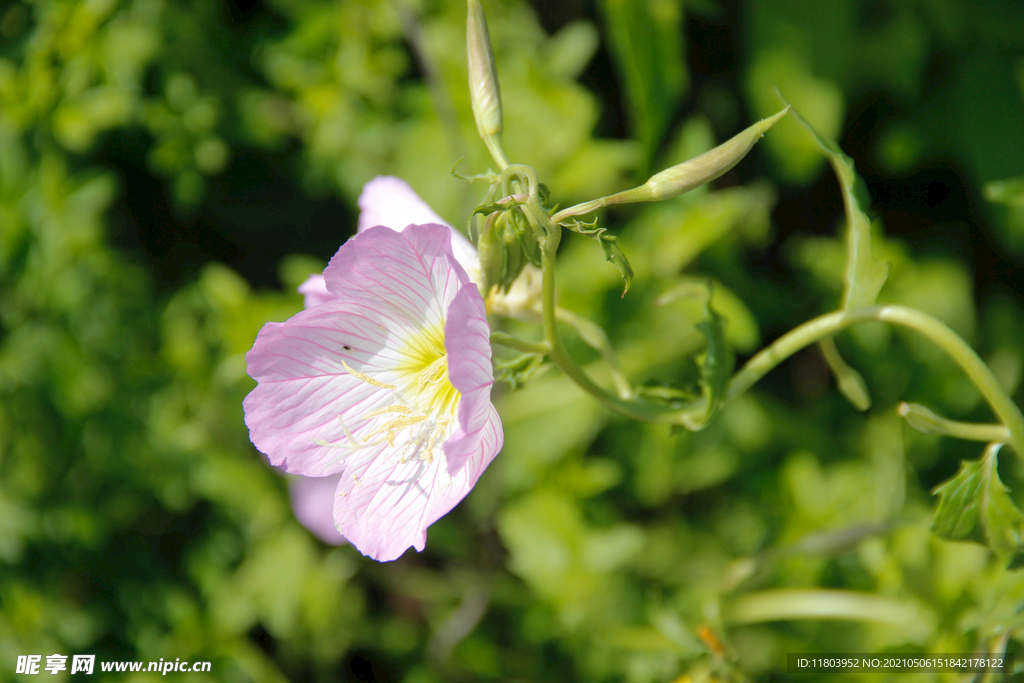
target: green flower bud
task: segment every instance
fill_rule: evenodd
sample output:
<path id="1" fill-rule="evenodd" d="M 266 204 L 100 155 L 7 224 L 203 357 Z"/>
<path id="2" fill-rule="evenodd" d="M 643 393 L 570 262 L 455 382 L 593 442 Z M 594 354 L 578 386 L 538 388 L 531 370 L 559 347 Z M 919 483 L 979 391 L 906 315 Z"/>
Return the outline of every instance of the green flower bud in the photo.
<path id="1" fill-rule="evenodd" d="M 788 106 L 776 114 L 751 126 L 724 143 L 701 155 L 655 174 L 644 185 L 612 195 L 580 204 L 557 213 L 552 219 L 556 222 L 574 216 L 582 215 L 604 207 L 616 204 L 667 200 L 714 180 L 728 171 L 741 160 L 772 125 L 789 111 Z"/>
<path id="2" fill-rule="evenodd" d="M 517 209 L 499 209 L 489 214 L 477 242 L 482 277 L 481 290 L 486 296 L 496 288 L 502 293 L 507 293 L 527 264 L 535 259 L 530 249 L 536 249 L 539 253 L 539 245 L 527 221 Z"/>
<path id="3" fill-rule="evenodd" d="M 496 212 L 489 215 L 480 234 L 477 246 L 482 278 L 482 293 L 486 297 L 495 286 L 499 286 L 504 279 L 506 254 L 505 244 L 498 218 L 502 215 Z"/>
<path id="4" fill-rule="evenodd" d="M 541 267 L 541 247 L 533 228 L 520 213 L 517 217 L 520 228 L 519 235 L 526 258 L 537 267 Z"/>
<path id="5" fill-rule="evenodd" d="M 501 217 L 505 226 L 503 235 L 505 254 L 505 268 L 500 286 L 500 290 L 506 293 L 527 262 L 524 257 L 522 241 L 513 226 L 509 212 Z"/>
<path id="6" fill-rule="evenodd" d="M 501 100 L 493 53 L 486 21 L 479 0 L 468 0 L 467 41 L 470 91 L 472 107 L 479 133 L 485 141 L 501 134 L 503 129 Z"/>
<path id="7" fill-rule="evenodd" d="M 790 110 L 788 106 L 780 112 L 749 127 L 726 142 L 699 156 L 655 174 L 640 188 L 644 197 L 637 201 L 659 201 L 672 198 L 718 178 L 736 165 L 750 150 L 769 128 Z"/>

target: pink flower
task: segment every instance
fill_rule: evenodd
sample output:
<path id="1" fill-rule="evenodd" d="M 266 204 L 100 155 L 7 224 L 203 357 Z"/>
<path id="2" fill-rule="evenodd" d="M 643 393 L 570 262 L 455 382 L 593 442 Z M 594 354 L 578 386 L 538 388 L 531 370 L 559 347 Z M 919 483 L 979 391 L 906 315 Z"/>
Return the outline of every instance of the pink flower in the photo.
<path id="1" fill-rule="evenodd" d="M 326 477 L 308 477 L 297 475 L 289 479 L 289 494 L 294 515 L 303 526 L 324 542 L 331 545 L 343 545 L 347 541 L 336 528 L 333 517 L 334 497 L 342 474 L 338 474 Z"/>
<path id="2" fill-rule="evenodd" d="M 392 176 L 378 176 L 365 185 L 358 202 L 361 211 L 357 228 L 360 233 L 371 227 L 381 225 L 400 231 L 413 224 L 445 224 L 451 231 L 453 256 L 465 270 L 473 282 L 479 284 L 481 280 L 479 259 L 476 249 L 468 239 L 441 219 L 404 180 Z M 539 323 L 542 279 L 540 271 L 531 264 L 527 264 L 520 276 L 506 294 L 495 289 L 486 296 L 486 305 L 488 313 Z M 303 295 L 306 309 L 333 298 L 320 274 L 312 274 L 297 290 Z"/>
<path id="3" fill-rule="evenodd" d="M 483 300 L 453 252 L 453 232 L 442 224 L 413 224 L 400 233 L 383 226 L 368 228 L 342 246 L 323 273 L 324 289 L 304 283 L 308 308 L 285 322 L 265 324 L 247 358 L 249 373 L 259 384 L 244 400 L 245 418 L 254 445 L 285 471 L 316 478 L 340 474 L 333 505 L 333 519 L 340 532 L 363 553 L 379 561 L 397 559 L 410 546 L 423 550 L 427 527 L 454 507 L 467 494 L 503 444 L 500 421 L 490 401 L 492 376 L 490 341 Z"/>

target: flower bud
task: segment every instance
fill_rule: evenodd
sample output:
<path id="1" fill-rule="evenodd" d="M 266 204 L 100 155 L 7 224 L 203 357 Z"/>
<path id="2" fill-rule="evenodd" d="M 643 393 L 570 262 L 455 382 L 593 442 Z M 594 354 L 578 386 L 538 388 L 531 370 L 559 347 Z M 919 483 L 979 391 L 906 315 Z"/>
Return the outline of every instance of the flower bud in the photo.
<path id="1" fill-rule="evenodd" d="M 481 282 L 481 292 L 486 296 L 492 294 L 494 289 L 503 294 L 507 293 L 527 264 L 534 260 L 531 254 L 531 245 L 539 250 L 539 246 L 527 222 L 516 209 L 494 211 L 488 215 L 480 234 L 477 244 L 482 277 Z"/>
<path id="2" fill-rule="evenodd" d="M 504 278 L 506 263 L 505 243 L 498 219 L 501 215 L 493 212 L 487 218 L 479 237 L 477 246 L 482 278 L 481 287 L 482 294 L 486 297 L 495 286 L 500 286 Z"/>
<path id="3" fill-rule="evenodd" d="M 500 288 L 503 292 L 507 292 L 516 278 L 522 270 L 526 262 L 522 244 L 520 238 L 510 220 L 511 216 L 507 213 L 501 217 L 505 224 L 503 234 L 505 257 L 505 268 Z"/>
<path id="4" fill-rule="evenodd" d="M 501 100 L 493 53 L 486 21 L 479 0 L 468 0 L 467 35 L 469 82 L 472 107 L 479 133 L 485 141 L 500 134 L 503 130 Z"/>
<path id="5" fill-rule="evenodd" d="M 788 106 L 778 113 L 751 126 L 724 143 L 701 155 L 655 174 L 643 185 L 609 196 L 589 201 L 566 209 L 555 214 L 552 220 L 559 222 L 569 217 L 582 215 L 604 207 L 616 204 L 667 200 L 707 183 L 724 174 L 739 162 L 772 125 L 790 110 Z"/>
<path id="6" fill-rule="evenodd" d="M 788 106 L 780 112 L 749 127 L 726 142 L 703 154 L 653 175 L 640 189 L 644 197 L 632 201 L 659 201 L 672 198 L 709 182 L 719 177 L 735 166 L 774 123 L 788 112 Z"/>

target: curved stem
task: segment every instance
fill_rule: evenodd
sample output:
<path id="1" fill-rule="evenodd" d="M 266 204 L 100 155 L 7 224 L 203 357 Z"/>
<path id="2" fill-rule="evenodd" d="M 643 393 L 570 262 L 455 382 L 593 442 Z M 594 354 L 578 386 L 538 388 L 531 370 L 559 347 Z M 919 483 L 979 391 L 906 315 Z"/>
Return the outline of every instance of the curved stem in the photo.
<path id="1" fill-rule="evenodd" d="M 538 197 L 539 187 L 538 179 L 535 171 L 532 167 L 522 164 L 505 164 L 499 177 L 499 181 L 504 188 L 511 181 L 514 176 L 522 176 L 526 178 L 529 198 L 529 200 L 534 200 Z"/>
<path id="2" fill-rule="evenodd" d="M 491 344 L 498 344 L 516 350 L 528 353 L 548 354 L 552 348 L 547 341 L 533 342 L 519 339 L 508 334 L 500 332 L 492 332 L 490 338 Z"/>
<path id="3" fill-rule="evenodd" d="M 728 402 L 743 393 L 781 362 L 805 346 L 823 340 L 855 324 L 872 321 L 887 322 L 913 329 L 939 345 L 964 371 L 986 399 L 1008 433 L 1008 443 L 1024 459 L 1024 416 L 990 370 L 967 343 L 942 322 L 920 311 L 899 305 L 883 305 L 822 315 L 792 330 L 754 356 L 730 381 L 724 402 Z M 531 186 L 530 196 L 523 207 L 531 223 L 540 227 L 543 285 L 542 304 L 544 336 L 550 348 L 548 356 L 567 376 L 609 409 L 632 418 L 648 421 L 684 424 L 693 407 L 679 409 L 630 397 L 620 397 L 595 384 L 569 356 L 558 332 L 558 309 L 555 299 L 555 256 L 561 235 L 561 226 L 538 205 L 535 187 L 535 177 L 524 171 Z"/>
<path id="4" fill-rule="evenodd" d="M 920 622 L 922 615 L 919 608 L 913 603 L 892 598 L 852 591 L 829 589 L 776 589 L 743 595 L 732 602 L 726 613 L 726 621 L 735 625 L 787 620 L 818 619 L 865 621 L 889 623 L 905 626 Z"/>
<path id="5" fill-rule="evenodd" d="M 492 157 L 499 167 L 503 172 L 510 164 L 508 157 L 504 150 L 498 135 L 489 136 L 482 138 L 485 144 Z"/>
<path id="6" fill-rule="evenodd" d="M 573 327 L 585 343 L 601 354 L 608 367 L 616 392 L 621 399 L 628 400 L 636 397 L 628 379 L 622 369 L 617 356 L 603 328 L 589 320 L 585 319 L 566 309 L 556 306 L 556 319 Z"/>
<path id="7" fill-rule="evenodd" d="M 917 310 L 897 305 L 885 305 L 828 314 L 814 319 L 794 329 L 754 356 L 731 380 L 726 397 L 728 401 L 743 393 L 778 364 L 802 348 L 855 324 L 870 321 L 878 321 L 901 325 L 915 330 L 939 345 L 964 371 L 981 392 L 1009 433 L 1009 443 L 1020 457 L 1024 458 L 1024 416 L 1004 390 L 990 370 L 965 341 L 943 323 Z"/>
<path id="8" fill-rule="evenodd" d="M 544 212 L 534 205 L 532 197 L 530 202 L 525 205 L 530 212 L 530 217 L 539 223 L 546 234 L 541 243 L 542 271 L 542 299 L 543 329 L 546 342 L 550 345 L 549 358 L 571 379 L 607 408 L 625 416 L 646 421 L 664 421 L 674 411 L 668 407 L 643 402 L 633 399 L 622 399 L 594 383 L 573 360 L 566 350 L 560 336 L 557 325 L 558 309 L 555 298 L 555 256 L 561 235 L 561 226 L 553 223 Z"/>
<path id="9" fill-rule="evenodd" d="M 897 408 L 897 413 L 906 420 L 910 426 L 923 433 L 935 433 L 962 439 L 991 443 L 995 442 L 1004 443 L 1010 441 L 1010 433 L 1006 426 L 1001 424 L 979 424 L 956 421 L 941 417 L 924 406 L 903 402 Z"/>
<path id="10" fill-rule="evenodd" d="M 601 198 L 592 200 L 575 205 L 562 210 L 556 213 L 552 217 L 552 222 L 559 223 L 571 217 L 582 215 L 596 211 L 607 206 L 611 203 L 606 196 Z"/>

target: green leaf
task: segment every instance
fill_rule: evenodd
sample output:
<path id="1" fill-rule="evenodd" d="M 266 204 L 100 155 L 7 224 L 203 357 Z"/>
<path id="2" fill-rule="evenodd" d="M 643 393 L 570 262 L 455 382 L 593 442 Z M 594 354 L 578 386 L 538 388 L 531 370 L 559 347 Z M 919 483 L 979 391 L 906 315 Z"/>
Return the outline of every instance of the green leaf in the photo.
<path id="1" fill-rule="evenodd" d="M 611 54 L 625 85 L 628 109 L 632 127 L 644 150 L 645 166 L 649 166 L 655 152 L 674 114 L 675 109 L 688 85 L 688 76 L 685 68 L 682 25 L 684 12 L 680 0 L 601 0 L 600 5 L 610 39 Z"/>
<path id="2" fill-rule="evenodd" d="M 454 177 L 468 182 L 472 182 L 478 180 L 484 180 L 491 185 L 496 184 L 499 178 L 499 175 L 490 170 L 483 173 L 471 175 L 463 175 L 456 172 L 457 167 L 465 157 L 460 157 L 455 163 L 451 169 L 450 173 Z"/>
<path id="3" fill-rule="evenodd" d="M 660 385 L 645 385 L 637 389 L 637 395 L 648 400 L 657 401 L 678 407 L 682 407 L 686 404 L 692 403 L 699 398 L 699 390 L 695 382 L 692 388 Z"/>
<path id="4" fill-rule="evenodd" d="M 625 283 L 622 297 L 628 292 L 631 282 L 634 273 L 626 257 L 618 245 L 618 237 L 601 232 L 597 237 L 605 256 L 606 260 L 616 266 L 623 278 Z"/>
<path id="5" fill-rule="evenodd" d="M 699 298 L 703 301 L 705 318 L 695 325 L 705 338 L 704 352 L 698 356 L 702 401 L 694 409 L 685 411 L 682 417 L 683 425 L 692 431 L 700 430 L 709 423 L 723 403 L 734 366 L 735 357 L 726 337 L 725 329 L 727 322 L 712 306 L 713 286 L 710 281 L 702 282 L 683 281 L 659 298 L 658 303 L 662 305 L 681 298 Z"/>
<path id="6" fill-rule="evenodd" d="M 837 176 L 843 195 L 847 227 L 847 257 L 842 308 L 846 310 L 873 305 L 888 276 L 891 267 L 890 263 L 877 261 L 872 254 L 871 241 L 871 222 L 864 209 L 869 202 L 865 184 L 855 173 L 853 161 L 840 149 L 836 143 L 821 136 L 796 111 L 792 110 L 793 115 L 814 138 L 821 149 L 827 156 Z"/>
<path id="7" fill-rule="evenodd" d="M 956 476 L 936 488 L 933 493 L 940 496 L 931 530 L 941 537 L 952 540 L 970 540 L 988 545 L 995 553 L 1006 561 L 1019 552 L 1024 515 L 1008 495 L 1008 490 L 999 479 L 997 471 L 997 454 L 1003 444 L 991 444 L 980 461 L 964 462 Z"/>
<path id="8" fill-rule="evenodd" d="M 606 260 L 614 264 L 619 270 L 625 282 L 623 297 L 629 289 L 634 272 L 626 257 L 617 243 L 618 237 L 607 234 L 607 228 L 597 226 L 597 219 L 590 223 L 573 218 L 562 225 L 567 228 L 598 241 L 604 253 Z"/>
<path id="9" fill-rule="evenodd" d="M 842 310 L 850 310 L 873 305 L 888 277 L 891 267 L 890 262 L 880 262 L 873 256 L 871 244 L 871 221 L 863 209 L 869 204 L 866 187 L 855 171 L 853 161 L 832 141 L 821 136 L 793 109 L 794 117 L 811 135 L 828 158 L 838 179 L 843 196 L 847 229 L 846 243 L 847 247 Z M 844 362 L 833 342 L 830 338 L 821 342 L 820 346 L 828 364 L 837 378 L 837 383 L 841 392 L 859 411 L 867 410 L 871 402 L 864 380 L 856 370 Z"/>
<path id="10" fill-rule="evenodd" d="M 707 403 L 702 425 L 706 425 L 715 415 L 723 403 L 734 364 L 734 357 L 725 339 L 725 320 L 710 305 L 710 296 L 706 311 L 709 318 L 697 324 L 697 328 L 705 335 L 707 343 L 701 368 L 701 383 Z"/>
<path id="11" fill-rule="evenodd" d="M 964 461 L 956 476 L 935 488 L 933 494 L 941 496 L 931 527 L 936 535 L 949 540 L 970 540 L 984 544 L 984 539 L 979 522 L 980 514 L 978 503 L 982 486 L 981 461 L 968 462 Z"/>
<path id="12" fill-rule="evenodd" d="M 481 214 L 488 215 L 497 211 L 507 211 L 512 208 L 523 205 L 527 199 L 525 195 L 514 195 L 504 197 L 494 202 L 490 202 L 479 206 L 474 209 L 471 215 Z"/>

